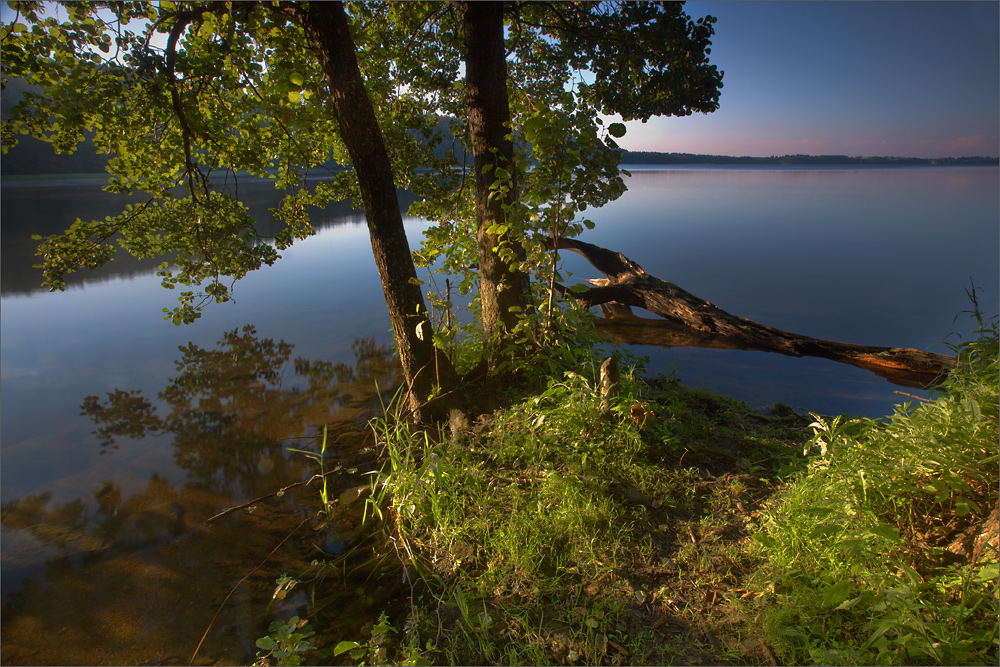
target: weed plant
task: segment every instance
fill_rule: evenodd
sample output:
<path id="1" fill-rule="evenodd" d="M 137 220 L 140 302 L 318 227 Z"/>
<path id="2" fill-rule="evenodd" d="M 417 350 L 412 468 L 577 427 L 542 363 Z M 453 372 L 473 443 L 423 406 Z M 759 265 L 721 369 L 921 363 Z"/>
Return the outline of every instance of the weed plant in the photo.
<path id="1" fill-rule="evenodd" d="M 269 665 L 273 659 L 278 666 L 293 666 L 301 665 L 306 654 L 315 648 L 309 639 L 316 633 L 313 629 L 309 628 L 307 620 L 300 620 L 298 616 L 293 616 L 286 621 L 276 621 L 271 623 L 269 627 L 269 634 L 256 640 L 256 646 L 261 649 L 254 664 L 262 666 Z"/>
<path id="2" fill-rule="evenodd" d="M 984 322 L 976 310 L 978 339 L 954 347 L 959 364 L 932 394 L 932 400 L 900 406 L 887 422 L 865 419 L 815 418 L 813 438 L 805 445 L 813 455 L 807 471 L 774 501 L 755 537 L 766 563 L 754 578 L 760 617 L 779 660 L 785 664 L 998 664 L 997 538 L 988 543 L 990 515 L 995 526 L 998 497 L 998 322 Z"/>

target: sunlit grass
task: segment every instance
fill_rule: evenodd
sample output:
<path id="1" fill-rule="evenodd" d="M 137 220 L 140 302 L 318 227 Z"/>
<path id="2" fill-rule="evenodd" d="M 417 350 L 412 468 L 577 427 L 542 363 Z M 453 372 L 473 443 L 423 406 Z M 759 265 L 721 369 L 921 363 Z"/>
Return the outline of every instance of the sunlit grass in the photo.
<path id="1" fill-rule="evenodd" d="M 378 432 L 392 471 L 384 492 L 393 499 L 389 511 L 391 542 L 428 585 L 429 594 L 409 611 L 410 646 L 423 646 L 430 637 L 434 648 L 423 653 L 438 663 L 460 663 L 671 662 L 674 650 L 694 657 L 700 649 L 688 633 L 665 645 L 656 620 L 668 606 L 684 618 L 690 592 L 677 592 L 669 579 L 682 577 L 689 586 L 733 585 L 743 574 L 746 559 L 731 547 L 732 533 L 744 531 L 744 522 L 734 519 L 762 493 L 754 471 L 772 473 L 801 459 L 802 427 L 755 412 L 741 403 L 705 392 L 688 390 L 670 377 L 647 383 L 630 370 L 625 372 L 609 417 L 602 417 L 596 378 L 569 371 L 527 399 L 468 424 L 458 417 L 451 432 L 436 440 L 400 422 L 383 421 Z M 735 467 L 747 472 L 717 475 L 710 469 Z"/>
<path id="2" fill-rule="evenodd" d="M 998 660 L 997 552 L 995 530 L 992 545 L 982 538 L 998 500 L 998 386 L 997 323 L 980 323 L 980 339 L 957 347 L 959 365 L 933 395 L 933 400 L 899 407 L 887 422 L 866 419 L 816 418 L 809 447 L 815 452 L 807 472 L 775 500 L 756 536 L 767 564 L 754 578 L 754 586 L 761 594 L 759 615 L 780 659 L 790 663 L 847 664 L 993 664 Z"/>
<path id="3" fill-rule="evenodd" d="M 997 339 L 995 322 L 982 325 L 979 340 L 956 347 L 962 361 L 929 402 L 902 406 L 886 421 L 799 414 L 779 404 L 762 413 L 729 398 L 683 386 L 672 376 L 644 379 L 627 365 L 609 415 L 602 417 L 596 359 L 566 348 L 553 363 L 563 368 L 528 395 L 474 419 L 456 413 L 449 428 L 433 434 L 390 416 L 374 423 L 384 466 L 375 479 L 365 515 L 379 519 L 382 534 L 405 568 L 408 599 L 349 651 L 379 662 L 456 664 L 955 663 L 996 662 L 997 560 L 994 546 L 967 552 L 997 499 Z"/>

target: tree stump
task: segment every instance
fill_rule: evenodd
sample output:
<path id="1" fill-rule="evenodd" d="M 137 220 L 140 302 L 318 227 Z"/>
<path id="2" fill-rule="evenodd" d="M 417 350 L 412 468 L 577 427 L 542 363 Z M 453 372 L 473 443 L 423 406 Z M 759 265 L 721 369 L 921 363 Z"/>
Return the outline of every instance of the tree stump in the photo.
<path id="1" fill-rule="evenodd" d="M 609 417 L 612 403 L 617 394 L 619 389 L 620 375 L 619 365 L 615 357 L 612 356 L 607 358 L 601 366 L 600 377 L 601 415 L 605 418 Z"/>

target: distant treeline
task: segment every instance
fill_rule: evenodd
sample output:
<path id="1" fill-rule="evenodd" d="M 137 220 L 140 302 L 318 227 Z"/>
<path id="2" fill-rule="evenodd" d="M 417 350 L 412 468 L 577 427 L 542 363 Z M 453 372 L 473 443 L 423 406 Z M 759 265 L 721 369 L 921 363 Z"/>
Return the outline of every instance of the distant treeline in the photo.
<path id="1" fill-rule="evenodd" d="M 897 166 L 929 166 L 934 165 L 957 166 L 1000 166 L 1000 158 L 979 156 L 954 158 L 950 157 L 929 159 L 921 158 L 881 156 L 875 157 L 854 157 L 843 155 L 793 155 L 762 157 L 743 157 L 639 151 L 623 151 L 622 164 L 710 165 L 829 165 L 876 166 L 880 165 Z"/>
<path id="2" fill-rule="evenodd" d="M 892 166 L 929 165 L 999 165 L 1000 159 L 994 157 L 973 157 L 928 159 L 896 157 L 853 157 L 842 155 L 792 155 L 765 157 L 742 157 L 639 151 L 622 151 L 622 164 L 692 165 L 886 165 Z M 18 145 L 0 158 L 0 175 L 80 174 L 85 173 L 103 173 L 108 163 L 108 156 L 97 153 L 88 136 L 72 154 L 56 154 L 50 144 L 21 134 Z M 21 100 L 26 91 L 38 91 L 38 88 L 18 79 L 8 79 L 0 99 L 0 113 L 6 118 L 12 106 Z M 439 156 L 452 150 L 462 162 L 463 151 L 459 142 L 453 142 L 448 139 L 460 127 L 455 119 L 441 116 L 438 121 L 437 131 L 446 139 L 434 149 Z M 336 170 L 337 164 L 331 161 L 327 166 Z"/>

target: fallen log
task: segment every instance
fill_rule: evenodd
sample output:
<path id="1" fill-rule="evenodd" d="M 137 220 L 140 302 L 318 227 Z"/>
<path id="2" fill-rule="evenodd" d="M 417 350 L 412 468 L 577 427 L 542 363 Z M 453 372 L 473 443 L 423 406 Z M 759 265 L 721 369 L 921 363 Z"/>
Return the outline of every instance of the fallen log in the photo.
<path id="1" fill-rule="evenodd" d="M 671 346 L 688 345 L 768 351 L 796 357 L 807 356 L 824 358 L 861 367 L 900 385 L 911 387 L 923 387 L 943 377 L 955 364 L 955 357 L 915 349 L 851 344 L 804 336 L 780 330 L 727 312 L 673 284 L 650 275 L 636 263 L 620 253 L 574 239 L 561 239 L 549 250 L 570 250 L 580 254 L 607 277 L 587 281 L 595 286 L 583 292 L 574 292 L 559 284 L 556 288 L 565 296 L 570 296 L 586 307 L 600 306 L 605 318 L 598 321 L 598 328 L 611 334 L 616 343 L 649 344 Z M 662 317 L 662 321 L 636 317 L 630 307 L 640 307 Z"/>

